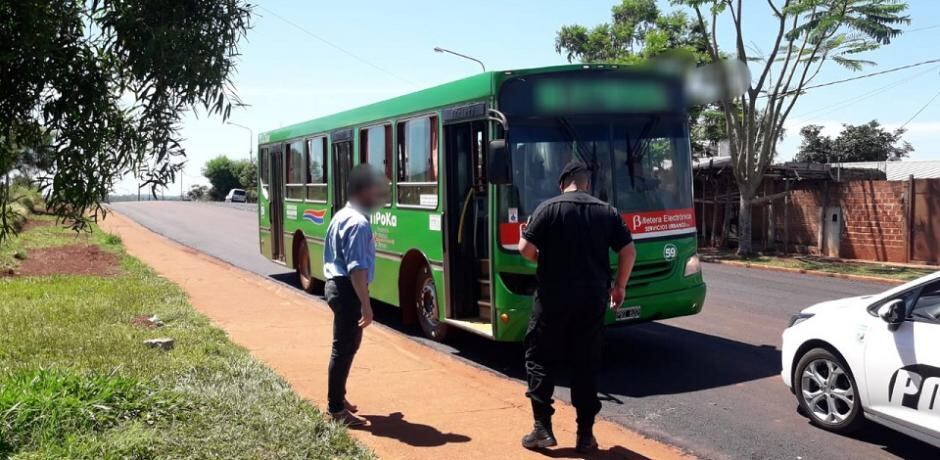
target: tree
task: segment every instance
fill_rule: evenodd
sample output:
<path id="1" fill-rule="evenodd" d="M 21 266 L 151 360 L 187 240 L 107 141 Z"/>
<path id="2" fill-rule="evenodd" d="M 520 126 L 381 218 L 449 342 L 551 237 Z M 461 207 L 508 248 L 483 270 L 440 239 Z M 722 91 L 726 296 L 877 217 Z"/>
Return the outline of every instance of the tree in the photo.
<path id="1" fill-rule="evenodd" d="M 580 25 L 564 25 L 556 35 L 555 46 L 556 52 L 565 55 L 569 62 L 598 63 L 639 63 L 665 55 L 691 56 L 696 63 L 706 63 L 711 61 L 704 35 L 697 30 L 701 26 L 682 11 L 675 11 L 664 14 L 659 9 L 655 0 L 623 0 L 611 9 L 612 23 L 605 23 L 590 28 Z M 724 119 L 716 106 L 690 107 L 689 113 L 691 123 L 693 155 L 707 157 L 709 150 L 726 137 Z"/>
<path id="2" fill-rule="evenodd" d="M 800 135 L 802 139 L 800 147 L 794 158 L 795 161 L 805 163 L 828 163 L 831 155 L 832 155 L 833 143 L 832 139 L 821 134 L 823 126 L 819 125 L 808 125 L 800 128 Z"/>
<path id="3" fill-rule="evenodd" d="M 225 156 L 217 156 L 207 162 L 201 173 L 209 180 L 211 187 L 209 194 L 210 198 L 214 200 L 222 200 L 232 188 L 240 188 L 241 184 L 240 175 L 241 169 L 236 162 Z"/>
<path id="4" fill-rule="evenodd" d="M 694 30 L 699 26 L 682 11 L 675 11 L 664 15 L 660 11 L 655 0 L 622 0 L 620 4 L 614 6 L 611 11 L 613 22 L 609 24 L 601 24 L 589 29 L 581 25 L 573 25 L 563 26 L 556 36 L 555 47 L 557 52 L 565 55 L 569 62 L 637 63 L 663 54 L 681 51 L 696 56 L 699 60 L 708 59 L 707 46 L 702 34 Z"/>
<path id="5" fill-rule="evenodd" d="M 233 105 L 240 104 L 229 80 L 234 71 L 239 43 L 249 28 L 251 6 L 244 0 L 205 0 L 184 2 L 168 0 L 108 0 L 74 1 L 22 0 L 0 2 L 0 103 L 0 177 L 4 178 L 0 193 L 0 212 L 11 202 L 7 191 L 12 169 L 30 161 L 23 156 L 48 145 L 35 165 L 37 185 L 43 189 L 48 209 L 84 228 L 90 211 L 96 217 L 110 188 L 126 174 L 135 174 L 152 192 L 174 180 L 185 155 L 178 132 L 183 113 L 196 109 L 227 118 Z M 8 225 L 0 219 L 0 240 Z"/>
<path id="6" fill-rule="evenodd" d="M 222 200 L 232 188 L 242 188 L 249 190 L 253 189 L 257 181 L 257 172 L 255 164 L 246 160 L 233 160 L 225 156 L 218 156 L 208 161 L 201 172 L 208 179 L 212 187 L 208 192 L 211 199 Z"/>
<path id="7" fill-rule="evenodd" d="M 248 190 L 252 190 L 256 188 L 258 180 L 257 173 L 257 167 L 253 162 L 245 161 L 241 161 L 239 164 L 239 168 L 238 175 L 241 188 Z"/>
<path id="8" fill-rule="evenodd" d="M 834 162 L 883 161 L 895 161 L 907 157 L 914 150 L 910 143 L 902 139 L 905 130 L 901 129 L 890 131 L 886 130 L 875 119 L 867 123 L 859 125 L 843 124 L 843 130 L 835 140 L 820 134 L 822 127 L 817 125 L 809 125 L 802 128 L 800 132 L 803 139 L 795 160 L 801 162 L 829 163 Z"/>
<path id="9" fill-rule="evenodd" d="M 830 61 L 852 70 L 858 70 L 871 62 L 855 58 L 859 54 L 886 45 L 903 32 L 894 26 L 911 23 L 909 17 L 903 14 L 907 9 L 906 2 L 894 0 L 766 0 L 770 13 L 776 18 L 773 40 L 765 54 L 756 52 L 751 40 L 745 38 L 743 0 L 672 0 L 691 8 L 699 25 L 697 32 L 702 34 L 713 60 L 717 60 L 723 51 L 718 42 L 717 24 L 720 17 L 729 17 L 733 33 L 733 56 L 740 61 L 757 64 L 757 71 L 747 91 L 740 97 L 727 96 L 720 104 L 726 120 L 735 179 L 740 193 L 739 212 L 739 255 L 752 254 L 751 206 L 766 169 L 773 160 L 784 123 L 796 103 L 821 71 Z"/>

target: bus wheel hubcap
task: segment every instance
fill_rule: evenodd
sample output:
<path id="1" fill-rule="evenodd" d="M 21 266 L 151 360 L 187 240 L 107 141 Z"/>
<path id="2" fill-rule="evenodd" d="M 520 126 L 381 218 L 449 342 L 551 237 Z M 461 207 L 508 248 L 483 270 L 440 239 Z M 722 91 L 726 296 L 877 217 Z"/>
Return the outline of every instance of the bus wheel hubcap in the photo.
<path id="1" fill-rule="evenodd" d="M 828 425 L 834 425 L 844 422 L 852 411 L 855 405 L 855 390 L 847 374 L 838 363 L 825 359 L 818 359 L 811 362 L 804 370 L 801 376 L 801 385 L 802 397 L 807 406 L 817 420 Z"/>
<path id="2" fill-rule="evenodd" d="M 419 294 L 418 305 L 418 309 L 424 319 L 433 325 L 437 323 L 436 313 L 436 290 L 432 280 L 429 280 L 423 284 Z"/>

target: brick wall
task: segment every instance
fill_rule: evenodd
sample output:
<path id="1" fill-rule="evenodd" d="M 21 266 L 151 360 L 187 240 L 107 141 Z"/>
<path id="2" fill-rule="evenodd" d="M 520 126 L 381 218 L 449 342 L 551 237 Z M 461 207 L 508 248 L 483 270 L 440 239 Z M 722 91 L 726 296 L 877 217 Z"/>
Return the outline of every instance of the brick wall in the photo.
<path id="1" fill-rule="evenodd" d="M 842 212 L 842 221 L 840 226 L 838 255 L 842 258 L 892 262 L 940 263 L 940 203 L 940 179 L 922 179 L 914 181 L 850 180 L 838 183 L 827 179 L 805 179 L 790 182 L 790 198 L 752 206 L 752 241 L 756 250 L 822 255 L 834 253 L 825 246 L 825 232 L 832 224 L 830 219 L 823 225 L 822 209 L 838 207 Z M 701 201 L 696 204 L 697 221 L 700 229 L 704 226 L 708 238 L 700 241 L 703 246 L 710 246 L 712 231 L 720 234 L 725 206 L 712 203 L 715 188 L 724 196 L 735 189 L 735 184 L 726 182 L 708 184 L 703 194 L 701 183 L 697 182 L 697 196 L 705 196 L 704 214 Z M 756 195 L 761 197 L 784 192 L 787 184 L 778 178 L 767 177 Z M 738 205 L 734 203 L 731 215 L 731 234 L 726 246 L 733 247 Z M 912 204 L 907 196 L 909 187 L 914 187 L 916 198 Z M 908 225 L 916 228 L 914 235 L 908 235 Z M 712 214 L 717 214 L 718 220 L 712 221 Z M 713 221 L 717 228 L 711 229 Z"/>
<path id="2" fill-rule="evenodd" d="M 905 200 L 906 182 L 892 181 L 853 181 L 840 184 L 833 184 L 834 195 L 843 211 L 843 222 L 840 252 L 840 257 L 847 258 L 900 262 L 905 262 L 907 258 L 905 220 Z"/>
<path id="3" fill-rule="evenodd" d="M 839 255 L 843 258 L 898 262 L 906 262 L 904 193 L 906 189 L 906 182 L 872 181 L 850 181 L 841 183 L 801 182 L 793 187 L 789 202 L 789 209 L 785 220 L 782 200 L 776 201 L 774 214 L 775 238 L 778 245 L 783 245 L 785 230 L 789 230 L 789 251 L 801 253 L 820 254 L 822 249 L 819 239 L 821 235 L 821 209 L 825 206 L 842 208 L 842 222 Z"/>

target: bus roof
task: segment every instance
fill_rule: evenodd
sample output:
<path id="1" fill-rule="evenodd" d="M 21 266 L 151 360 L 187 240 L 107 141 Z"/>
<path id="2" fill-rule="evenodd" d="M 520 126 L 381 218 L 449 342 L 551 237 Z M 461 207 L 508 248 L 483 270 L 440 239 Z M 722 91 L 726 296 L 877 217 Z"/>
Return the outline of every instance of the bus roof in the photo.
<path id="1" fill-rule="evenodd" d="M 490 98 L 494 96 L 498 84 L 504 79 L 522 75 L 583 70 L 610 69 L 631 72 L 650 72 L 650 67 L 612 64 L 575 64 L 535 68 L 511 70 L 489 71 L 378 102 L 260 133 L 258 141 L 262 144 L 283 141 L 303 136 L 328 132 L 334 130 L 420 113 L 447 106 Z"/>

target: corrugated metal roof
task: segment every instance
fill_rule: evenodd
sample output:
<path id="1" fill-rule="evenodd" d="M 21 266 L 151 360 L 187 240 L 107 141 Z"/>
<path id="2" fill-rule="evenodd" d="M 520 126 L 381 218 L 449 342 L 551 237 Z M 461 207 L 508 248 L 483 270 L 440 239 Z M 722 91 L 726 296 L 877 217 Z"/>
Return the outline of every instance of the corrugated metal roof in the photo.
<path id="1" fill-rule="evenodd" d="M 892 181 L 906 180 L 913 175 L 915 179 L 925 179 L 940 178 L 940 160 L 932 161 L 896 161 L 874 162 L 850 162 L 833 164 L 833 166 L 839 166 L 843 168 L 876 169 L 885 172 L 887 180 Z"/>

